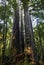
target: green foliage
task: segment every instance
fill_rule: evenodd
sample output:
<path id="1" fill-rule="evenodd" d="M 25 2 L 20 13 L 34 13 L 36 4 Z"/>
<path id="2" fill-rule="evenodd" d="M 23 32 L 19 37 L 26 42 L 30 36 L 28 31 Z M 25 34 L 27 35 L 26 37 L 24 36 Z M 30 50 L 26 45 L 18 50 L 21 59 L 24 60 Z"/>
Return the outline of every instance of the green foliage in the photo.
<path id="1" fill-rule="evenodd" d="M 41 43 L 43 50 L 44 50 L 44 22 L 40 22 L 35 28 L 34 26 L 34 36 L 36 45 L 37 51 L 38 56 L 41 57 L 39 55 L 41 54 L 40 45 L 40 43 L 39 34 L 41 39 Z M 44 55 L 44 51 L 43 52 Z"/>
<path id="2" fill-rule="evenodd" d="M 28 6 L 29 2 L 29 0 L 21 0 L 23 3 L 23 7 L 24 7 Z"/>
<path id="3" fill-rule="evenodd" d="M 15 10 L 17 5 L 16 0 L 10 0 L 8 1 L 10 6 L 13 6 L 11 7 Z"/>
<path id="4" fill-rule="evenodd" d="M 36 11 L 32 12 L 31 10 L 30 14 L 36 17 L 37 19 L 37 17 L 44 20 L 44 13 L 39 11 Z"/>
<path id="5" fill-rule="evenodd" d="M 2 54 L 2 50 L 3 44 L 4 43 L 0 42 L 0 57 Z"/>
<path id="6" fill-rule="evenodd" d="M 6 48 L 5 48 L 5 55 L 8 55 L 10 51 L 10 38 L 11 38 L 11 33 L 12 33 L 11 28 L 12 28 L 12 21 L 11 21 L 12 19 L 10 18 L 13 15 L 13 12 L 11 11 L 11 5 L 8 3 L 8 5 L 5 5 L 5 6 L 0 6 L 0 19 L 3 20 L 4 24 L 2 23 L 3 26 L 2 29 L 4 29 L 4 32 L 1 32 L 2 35 L 4 34 L 6 36 L 6 43 L 5 44 L 6 44 Z M 4 40 L 0 40 L 0 43 L 3 43 Z M 5 24 L 7 24 L 7 29 L 6 27 Z M 2 38 L 4 37 L 2 36 Z M 2 49 L 1 52 L 2 52 Z M 9 2 L 9 1 L 8 1 Z M 1 25 L 1 24 L 0 25 Z"/>

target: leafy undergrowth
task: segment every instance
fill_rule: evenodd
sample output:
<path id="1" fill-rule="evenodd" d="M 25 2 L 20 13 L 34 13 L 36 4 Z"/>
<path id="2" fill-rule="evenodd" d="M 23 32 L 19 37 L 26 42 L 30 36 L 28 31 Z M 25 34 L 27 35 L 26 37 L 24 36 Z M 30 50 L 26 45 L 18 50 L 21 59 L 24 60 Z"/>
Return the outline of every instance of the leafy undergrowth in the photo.
<path id="1" fill-rule="evenodd" d="M 30 58 L 25 57 L 27 58 L 21 59 L 21 60 L 16 62 L 16 64 L 15 63 L 11 64 L 9 64 L 9 65 L 35 65 L 37 64 L 33 64 L 33 62 L 28 59 Z M 40 63 L 36 65 L 44 65 L 44 63 L 41 61 L 38 62 Z M 0 65 L 2 65 L 2 64 L 2 62 L 0 62 Z M 8 64 L 6 64 L 4 63 L 3 65 L 8 65 Z M 6 61 L 6 60 L 5 59 L 5 61 Z"/>
<path id="2" fill-rule="evenodd" d="M 26 58 L 22 59 L 21 60 L 16 62 L 16 64 L 15 63 L 13 64 L 9 64 L 11 65 L 36 65 L 36 62 L 31 60 L 28 59 L 30 58 L 24 57 Z M 40 62 L 39 60 L 37 65 L 44 65 L 44 62 L 40 60 Z"/>
<path id="3" fill-rule="evenodd" d="M 29 62 L 26 60 L 25 61 L 23 60 L 22 62 L 22 60 L 19 62 L 15 64 L 18 65 L 35 65 L 37 64 L 32 62 L 33 61 Z M 44 63 L 41 61 L 39 61 L 39 63 L 37 65 L 44 65 Z"/>

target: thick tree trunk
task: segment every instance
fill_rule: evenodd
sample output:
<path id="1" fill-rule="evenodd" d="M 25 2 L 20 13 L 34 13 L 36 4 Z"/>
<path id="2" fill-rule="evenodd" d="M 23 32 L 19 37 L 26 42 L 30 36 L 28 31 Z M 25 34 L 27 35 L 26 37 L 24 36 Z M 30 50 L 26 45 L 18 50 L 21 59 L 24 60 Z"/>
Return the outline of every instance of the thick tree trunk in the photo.
<path id="1" fill-rule="evenodd" d="M 25 31 L 26 39 L 26 47 L 31 46 L 34 52 L 33 58 L 37 63 L 37 56 L 36 49 L 34 41 L 34 37 L 33 33 L 32 24 L 30 16 L 28 9 L 28 7 L 25 7 L 24 10 L 24 17 L 25 25 L 25 29 L 26 33 Z"/>
<path id="2" fill-rule="evenodd" d="M 20 48 L 19 45 L 20 47 L 19 40 L 19 9 L 18 4 L 15 11 L 14 21 L 13 26 L 13 33 L 12 42 L 12 46 L 17 49 L 18 54 L 20 52 Z"/>
<path id="3" fill-rule="evenodd" d="M 11 46 L 13 47 L 11 49 L 13 49 L 13 50 L 11 50 L 11 52 L 12 54 L 11 55 L 13 55 L 13 57 L 12 56 L 13 60 L 12 60 L 12 63 L 14 61 L 14 63 L 17 63 L 19 61 L 19 59 L 22 60 L 21 58 L 23 58 L 24 56 L 23 54 L 24 53 L 24 48 L 23 47 L 24 45 L 23 44 L 24 43 L 24 38 L 23 38 L 23 28 L 22 25 L 24 24 L 22 23 L 21 18 L 23 17 L 21 16 L 21 9 L 18 2 L 17 8 L 16 6 L 15 15 L 14 15 L 14 23 L 13 23 L 13 37 L 12 37 L 12 45 Z M 14 49 L 16 49 L 16 54 L 15 54 L 15 50 Z M 13 50 L 14 50 L 14 51 Z M 13 52 L 12 52 L 13 51 Z M 11 59 L 10 60 L 11 60 Z M 14 60 L 15 59 L 15 60 Z"/>
<path id="4" fill-rule="evenodd" d="M 23 37 L 23 32 L 22 27 L 23 29 L 22 25 L 21 16 L 21 6 L 18 5 L 20 5 L 20 1 L 18 1 L 17 7 L 16 7 L 14 19 L 13 30 L 13 38 L 12 43 L 13 47 L 15 47 L 16 48 L 18 53 L 21 53 L 22 51 L 22 46 L 23 40 L 22 42 L 23 38 L 22 35 Z"/>

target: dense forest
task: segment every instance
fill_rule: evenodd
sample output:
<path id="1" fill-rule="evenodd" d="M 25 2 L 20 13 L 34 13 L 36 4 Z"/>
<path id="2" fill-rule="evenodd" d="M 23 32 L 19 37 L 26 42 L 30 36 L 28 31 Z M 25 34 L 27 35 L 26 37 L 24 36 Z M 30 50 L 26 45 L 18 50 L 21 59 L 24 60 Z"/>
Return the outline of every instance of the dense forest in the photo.
<path id="1" fill-rule="evenodd" d="M 0 65 L 44 65 L 44 0 L 0 0 Z"/>

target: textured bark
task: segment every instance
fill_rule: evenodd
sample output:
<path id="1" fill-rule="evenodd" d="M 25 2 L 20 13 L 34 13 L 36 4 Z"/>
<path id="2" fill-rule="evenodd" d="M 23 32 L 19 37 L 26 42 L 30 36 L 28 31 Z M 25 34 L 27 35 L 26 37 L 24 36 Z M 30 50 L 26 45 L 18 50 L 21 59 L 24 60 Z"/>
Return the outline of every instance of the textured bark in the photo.
<path id="1" fill-rule="evenodd" d="M 34 58 L 37 63 L 37 56 L 36 49 L 34 41 L 34 37 L 33 33 L 32 24 L 30 16 L 28 9 L 28 7 L 25 7 L 24 9 L 24 13 L 25 17 L 24 15 L 25 27 L 25 29 L 26 33 L 25 31 L 26 35 L 27 42 L 26 43 L 26 47 L 31 46 L 34 52 L 33 58 Z"/>
<path id="2" fill-rule="evenodd" d="M 14 23 L 13 23 L 13 37 L 12 37 L 12 45 L 11 46 L 12 48 L 11 49 L 13 49 L 13 50 L 11 50 L 11 54 L 12 56 L 9 57 L 12 58 L 10 59 L 10 63 L 11 63 L 11 59 L 13 59 L 12 61 L 12 63 L 17 63 L 17 61 L 20 61 L 21 60 L 21 57 L 23 59 L 24 56 L 24 38 L 23 38 L 23 27 L 22 27 L 23 25 L 21 18 L 23 17 L 21 16 L 21 8 L 20 9 L 18 4 L 15 11 L 15 15 L 14 15 Z M 14 49 L 16 49 L 16 54 Z M 16 59 L 14 60 L 14 59 Z M 14 51 L 13 50 L 14 50 Z M 13 51 L 13 52 L 12 52 Z M 14 61 L 14 62 L 13 62 Z"/>
<path id="3" fill-rule="evenodd" d="M 21 9 L 21 42 L 22 52 L 24 52 L 24 37 L 23 26 L 23 16 L 22 15 L 23 13 Z"/>
<path id="4" fill-rule="evenodd" d="M 13 33 L 12 42 L 12 46 L 16 48 L 18 53 L 20 50 L 20 49 L 19 45 L 20 47 L 19 40 L 19 11 L 18 4 L 15 11 L 14 19 L 13 28 Z"/>
<path id="5" fill-rule="evenodd" d="M 22 28 L 24 27 L 22 27 L 21 14 L 21 7 L 18 5 L 20 4 L 18 0 L 18 4 L 16 8 L 14 17 L 13 30 L 13 35 L 12 39 L 13 37 L 12 41 L 12 45 L 15 49 L 16 48 L 17 53 L 21 53 L 23 50 L 22 46 L 24 42 L 23 39 L 23 29 Z"/>

